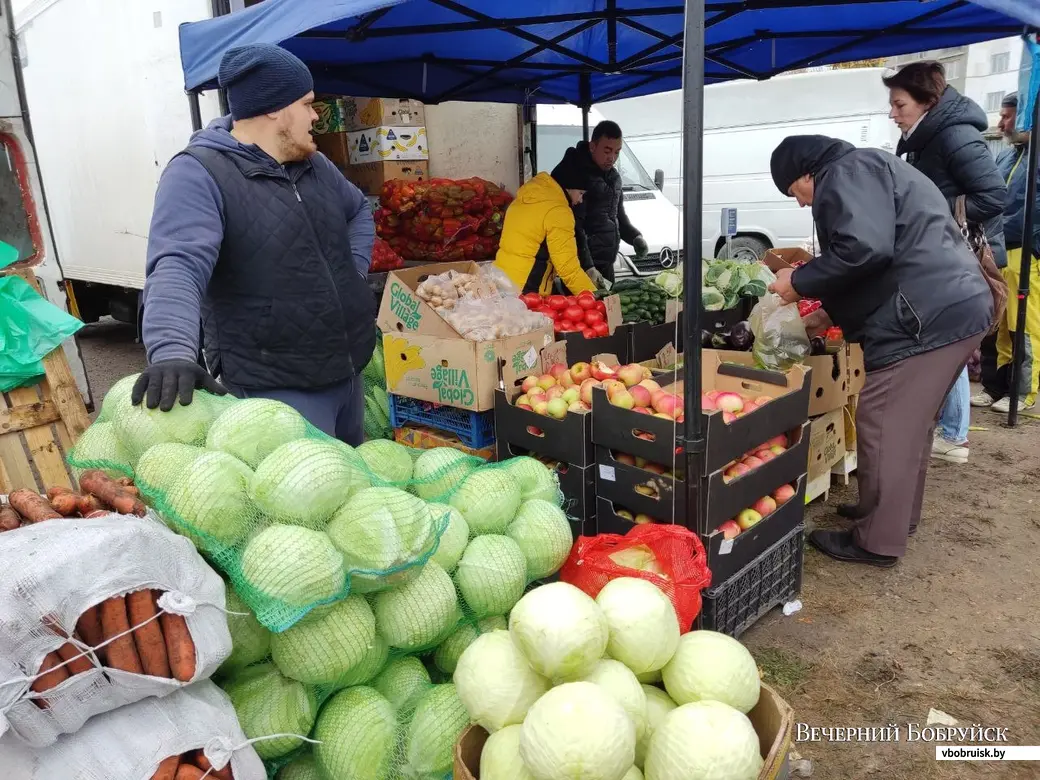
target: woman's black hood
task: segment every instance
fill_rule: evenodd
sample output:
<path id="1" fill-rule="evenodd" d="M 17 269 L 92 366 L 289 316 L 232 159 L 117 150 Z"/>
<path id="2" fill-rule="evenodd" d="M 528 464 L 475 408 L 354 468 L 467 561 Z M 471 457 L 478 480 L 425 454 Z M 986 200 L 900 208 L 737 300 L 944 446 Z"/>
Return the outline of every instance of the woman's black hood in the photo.
<path id="1" fill-rule="evenodd" d="M 853 145 L 844 141 L 820 135 L 787 136 L 778 146 L 771 156 L 770 169 L 775 184 L 783 195 L 788 196 L 791 185 L 798 179 L 807 174 L 815 175 L 832 162 L 844 156 L 855 149 Z"/>
<path id="2" fill-rule="evenodd" d="M 962 95 L 952 87 L 948 86 L 937 103 L 920 122 L 909 138 L 901 138 L 895 154 L 913 153 L 924 149 L 933 138 L 947 128 L 958 125 L 967 125 L 982 133 L 989 127 L 988 116 L 976 102 Z"/>

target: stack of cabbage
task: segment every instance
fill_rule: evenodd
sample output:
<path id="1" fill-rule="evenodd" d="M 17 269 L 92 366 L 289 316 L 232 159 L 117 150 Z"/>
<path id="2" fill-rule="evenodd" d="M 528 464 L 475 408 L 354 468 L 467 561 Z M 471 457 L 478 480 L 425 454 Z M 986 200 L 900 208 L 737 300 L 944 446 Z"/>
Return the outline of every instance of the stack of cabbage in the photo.
<path id="1" fill-rule="evenodd" d="M 755 780 L 763 765 L 758 738 L 747 715 L 759 700 L 760 684 L 755 662 L 740 642 L 716 632 L 698 631 L 681 635 L 672 602 L 652 584 L 635 578 L 619 578 L 607 584 L 595 600 L 573 586 L 558 581 L 527 592 L 510 612 L 507 629 L 482 634 L 461 655 L 454 676 L 455 690 L 471 719 L 491 732 L 480 759 L 480 780 L 641 780 Z"/>
<path id="2" fill-rule="evenodd" d="M 436 584 L 452 583 L 446 572 L 459 562 L 458 587 L 475 618 L 504 613 L 522 594 L 529 566 L 534 580 L 556 569 L 564 535 L 569 549 L 570 533 L 559 506 L 559 489 L 549 470 L 529 458 L 478 469 L 482 461 L 451 449 L 430 450 L 414 461 L 408 448 L 386 439 L 372 440 L 355 449 L 312 428 L 290 407 L 274 400 L 219 398 L 196 392 L 193 403 L 164 412 L 130 404 L 134 376 L 119 381 L 105 397 L 99 419 L 84 435 L 69 458 L 75 468 L 101 468 L 133 477 L 142 494 L 172 528 L 187 536 L 227 577 L 264 626 L 276 632 L 291 627 L 314 608 L 338 602 L 352 593 L 370 593 L 412 581 L 431 588 L 436 602 Z M 427 618 L 437 622 L 430 605 L 422 606 Z M 555 541 L 546 542 L 540 535 L 556 530 Z M 487 565 L 488 560 L 501 561 L 499 569 Z M 421 569 L 431 559 L 441 568 L 433 567 Z M 468 537 L 482 535 L 467 546 Z"/>
<path id="3" fill-rule="evenodd" d="M 375 348 L 372 357 L 361 373 L 364 384 L 364 401 L 365 407 L 363 423 L 366 439 L 392 438 L 393 430 L 390 423 L 389 410 L 389 400 L 386 390 L 383 341 L 381 333 L 377 332 Z"/>
<path id="4" fill-rule="evenodd" d="M 768 287 L 775 279 L 775 275 L 761 262 L 748 263 L 725 259 L 705 260 L 706 266 L 702 289 L 702 305 L 705 310 L 712 311 L 735 308 L 740 302 L 741 297 L 758 298 L 766 294 Z"/>
<path id="5" fill-rule="evenodd" d="M 439 544 L 428 561 L 390 577 L 370 578 L 350 555 L 352 594 L 333 604 L 315 609 L 296 625 L 272 635 L 248 614 L 228 616 L 235 651 L 220 672 L 247 736 L 291 735 L 255 743 L 260 756 L 276 766 L 288 759 L 278 777 L 343 779 L 435 778 L 450 773 L 454 742 L 471 720 L 450 678 L 465 651 L 488 632 L 505 632 L 508 614 L 521 598 L 529 583 L 558 571 L 568 554 L 573 540 L 552 471 L 531 458 L 516 458 L 499 465 L 477 468 L 456 450 L 426 450 L 415 462 L 415 472 L 428 477 L 414 484 L 417 492 L 447 497 L 447 504 L 426 504 L 416 495 L 411 499 L 448 518 Z M 395 526 L 378 522 L 386 512 L 379 495 L 363 505 L 356 500 L 367 492 L 395 488 L 368 488 L 331 521 L 326 532 L 341 549 L 362 545 L 367 549 L 396 549 Z M 306 734 L 321 744 L 300 751 Z M 233 598 L 228 607 L 233 614 L 241 611 Z"/>

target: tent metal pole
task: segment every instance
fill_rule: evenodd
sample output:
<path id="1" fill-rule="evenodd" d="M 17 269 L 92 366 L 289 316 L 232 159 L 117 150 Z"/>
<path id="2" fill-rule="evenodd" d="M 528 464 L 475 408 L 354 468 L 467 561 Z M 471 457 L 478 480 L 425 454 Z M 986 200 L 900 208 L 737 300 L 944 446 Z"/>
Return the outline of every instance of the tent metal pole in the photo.
<path id="1" fill-rule="evenodd" d="M 187 93 L 191 121 L 193 133 L 202 129 L 202 122 L 199 96 L 197 92 L 192 91 Z"/>
<path id="2" fill-rule="evenodd" d="M 683 180 L 683 213 L 682 217 L 684 310 L 684 432 L 681 443 L 685 464 L 688 515 L 686 525 L 695 519 L 700 532 L 703 503 L 698 488 L 706 446 L 700 403 L 701 389 L 701 324 L 703 129 L 705 56 L 705 0 L 692 0 L 686 4 L 683 50 L 683 131 L 682 140 Z"/>
<path id="3" fill-rule="evenodd" d="M 213 18 L 231 14 L 231 9 L 229 0 L 211 0 L 211 14 Z M 218 100 L 221 116 L 226 116 L 230 114 L 230 109 L 225 89 L 218 89 Z"/>
<path id="4" fill-rule="evenodd" d="M 579 75 L 579 99 L 582 112 L 582 136 L 584 141 L 588 142 L 590 137 L 589 130 L 589 114 L 592 102 L 591 97 L 591 78 L 590 74 L 586 72 Z"/>
<path id="5" fill-rule="evenodd" d="M 1018 416 L 1019 385 L 1022 374 L 1025 346 L 1027 305 L 1030 292 L 1030 278 L 1031 262 L 1034 250 L 1034 222 L 1037 193 L 1037 171 L 1040 154 L 1040 98 L 1034 101 L 1034 110 L 1030 135 L 1026 194 L 1022 242 L 1019 285 L 1017 292 L 1017 313 L 1010 384 L 1010 406 L 1008 416 L 1008 426 L 1017 426 Z"/>

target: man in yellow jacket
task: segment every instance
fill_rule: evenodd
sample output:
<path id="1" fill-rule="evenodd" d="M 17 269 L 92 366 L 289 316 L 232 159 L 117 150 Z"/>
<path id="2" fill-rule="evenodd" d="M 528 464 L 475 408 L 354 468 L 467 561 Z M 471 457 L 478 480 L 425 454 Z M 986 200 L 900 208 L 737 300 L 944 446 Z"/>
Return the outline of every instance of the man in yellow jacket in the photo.
<path id="1" fill-rule="evenodd" d="M 580 206 L 584 192 L 584 182 L 557 182 L 550 174 L 542 172 L 519 188 L 516 197 L 507 210 L 495 263 L 522 292 L 536 292 L 543 295 L 551 294 L 554 278 L 560 277 L 572 295 L 595 290 L 596 286 L 582 267 L 578 254 L 573 207 Z"/>

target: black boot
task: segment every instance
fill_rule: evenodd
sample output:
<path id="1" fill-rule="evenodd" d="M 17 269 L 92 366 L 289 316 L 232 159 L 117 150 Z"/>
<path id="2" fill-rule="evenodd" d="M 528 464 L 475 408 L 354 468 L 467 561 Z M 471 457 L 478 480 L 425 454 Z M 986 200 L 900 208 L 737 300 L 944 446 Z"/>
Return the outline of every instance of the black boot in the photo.
<path id="1" fill-rule="evenodd" d="M 866 564 L 886 568 L 894 566 L 898 561 L 898 557 L 877 555 L 862 548 L 856 543 L 852 531 L 832 530 L 815 530 L 809 536 L 809 543 L 828 556 L 840 561 Z"/>
<path id="2" fill-rule="evenodd" d="M 858 520 L 863 518 L 866 513 L 860 510 L 858 504 L 847 503 L 838 505 L 836 512 L 842 518 L 853 520 Z"/>

